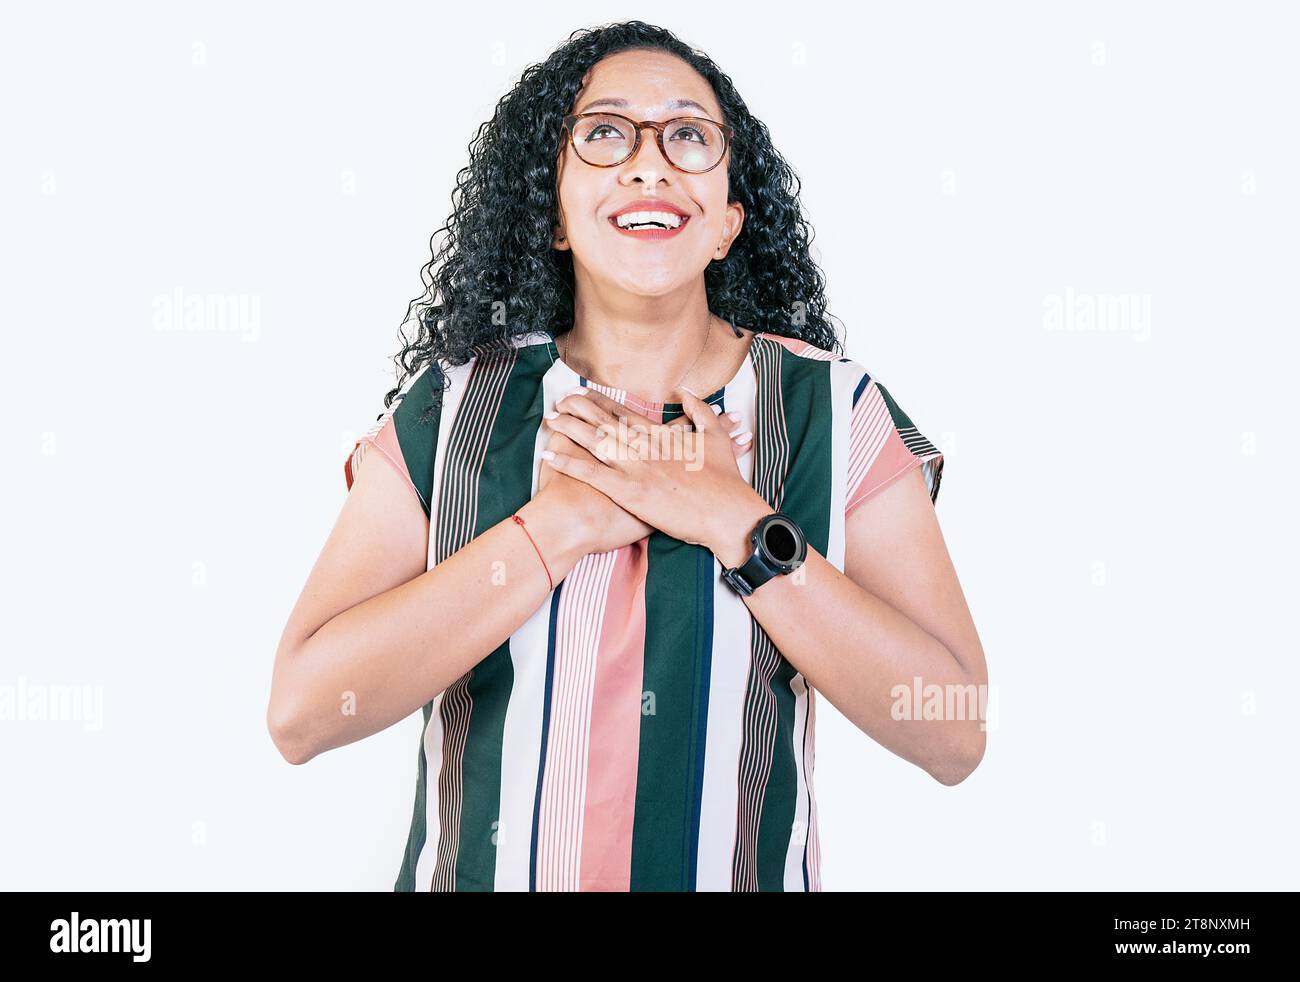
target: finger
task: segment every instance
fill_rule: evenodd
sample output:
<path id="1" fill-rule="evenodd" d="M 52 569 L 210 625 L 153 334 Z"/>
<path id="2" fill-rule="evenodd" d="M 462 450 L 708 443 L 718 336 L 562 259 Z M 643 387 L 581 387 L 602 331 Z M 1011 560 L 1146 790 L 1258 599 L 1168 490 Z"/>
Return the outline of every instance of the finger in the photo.
<path id="1" fill-rule="evenodd" d="M 583 482 L 605 494 L 613 500 L 617 501 L 617 475 L 613 470 L 599 461 L 574 457 L 564 453 L 550 450 L 542 450 L 543 466 L 549 466 L 560 472 Z"/>
<path id="2" fill-rule="evenodd" d="M 553 410 L 544 416 L 551 428 L 559 431 L 598 460 L 616 466 L 626 466 L 627 462 L 639 457 L 639 451 L 634 450 L 630 444 L 636 440 L 635 435 L 627 432 L 626 428 L 615 422 L 602 421 L 595 425 L 571 413 Z"/>
<path id="3" fill-rule="evenodd" d="M 590 452 L 598 441 L 595 427 L 584 419 L 567 412 L 555 410 L 551 410 L 544 414 L 544 418 L 551 429 L 555 432 L 567 437 L 576 445 Z"/>
<path id="4" fill-rule="evenodd" d="M 556 430 L 552 430 L 545 448 L 570 455 L 582 459 L 593 459 L 588 451 L 576 443 L 566 435 Z"/>
<path id="5" fill-rule="evenodd" d="M 565 402 L 567 407 L 578 399 L 583 399 L 615 420 L 626 419 L 628 427 L 637 424 L 648 425 L 654 422 L 647 417 L 589 386 L 578 386 L 571 390 L 558 402 Z M 567 396 L 576 396 L 575 400 L 569 400 Z"/>
<path id="6" fill-rule="evenodd" d="M 603 446 L 603 459 L 628 459 L 632 457 L 644 457 L 649 436 L 659 425 L 588 387 L 576 387 L 556 402 L 554 412 L 560 415 L 546 414 L 545 418 L 552 427 L 572 433 L 581 442 L 579 434 L 566 427 L 561 420 L 564 415 L 591 423 L 591 431 L 579 431 L 589 436 L 592 442 L 584 444 L 595 454 L 597 446 Z"/>
<path id="7" fill-rule="evenodd" d="M 719 426 L 718 419 L 711 405 L 707 403 L 686 386 L 679 386 L 679 390 L 683 396 L 682 403 L 683 408 L 690 417 L 698 431 L 704 432 Z"/>
<path id="8" fill-rule="evenodd" d="M 553 407 L 554 411 L 566 413 L 597 426 L 602 424 L 617 425 L 619 419 L 618 415 L 612 413 L 596 398 L 589 394 L 587 388 L 579 386 L 560 397 Z"/>

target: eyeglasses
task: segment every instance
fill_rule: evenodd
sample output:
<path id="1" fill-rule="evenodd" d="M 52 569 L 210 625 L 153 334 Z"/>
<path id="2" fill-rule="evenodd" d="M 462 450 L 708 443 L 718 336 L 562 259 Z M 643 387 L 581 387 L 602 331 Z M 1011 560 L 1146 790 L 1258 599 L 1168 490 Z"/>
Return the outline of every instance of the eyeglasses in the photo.
<path id="1" fill-rule="evenodd" d="M 698 174 L 710 171 L 720 163 L 733 135 L 732 127 L 702 117 L 684 116 L 662 122 L 650 120 L 636 122 L 620 114 L 603 112 L 566 115 L 563 120 L 562 140 L 565 133 L 579 158 L 592 166 L 609 167 L 618 165 L 633 157 L 640 148 L 642 128 L 653 127 L 661 154 L 674 168 L 687 173 Z"/>

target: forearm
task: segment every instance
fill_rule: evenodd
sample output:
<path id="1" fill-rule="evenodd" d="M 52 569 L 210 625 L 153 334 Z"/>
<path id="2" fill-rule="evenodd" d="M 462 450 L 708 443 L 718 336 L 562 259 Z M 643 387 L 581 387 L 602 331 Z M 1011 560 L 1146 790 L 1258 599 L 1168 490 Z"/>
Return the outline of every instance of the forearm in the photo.
<path id="1" fill-rule="evenodd" d="M 456 681 L 509 638 L 544 602 L 551 588 L 537 549 L 544 555 L 553 581 L 558 585 L 581 556 L 572 527 L 534 499 L 519 510 L 538 549 L 519 526 L 509 518 L 488 529 L 445 560 L 411 580 L 337 614 L 297 648 L 277 657 L 273 691 L 280 702 L 275 715 L 285 721 L 283 742 L 292 747 L 295 762 L 302 763 L 327 750 L 355 742 L 405 718 Z"/>
<path id="2" fill-rule="evenodd" d="M 979 681 L 945 645 L 900 611 L 858 585 L 810 546 L 803 567 L 795 573 L 771 578 L 744 601 L 782 655 L 802 674 L 809 685 L 825 696 L 860 729 L 882 745 L 948 784 L 960 779 L 968 763 L 979 759 L 984 739 Z M 748 531 L 770 508 L 759 499 L 745 504 L 712 545 L 717 558 L 728 568 L 744 561 L 750 554 Z M 942 707 L 961 706 L 962 715 L 943 710 L 941 719 L 925 719 L 924 707 L 914 703 L 918 691 L 924 700 L 937 691 Z M 902 703 L 910 718 L 895 718 L 895 707 Z M 970 710 L 968 697 L 974 697 L 976 713 Z"/>

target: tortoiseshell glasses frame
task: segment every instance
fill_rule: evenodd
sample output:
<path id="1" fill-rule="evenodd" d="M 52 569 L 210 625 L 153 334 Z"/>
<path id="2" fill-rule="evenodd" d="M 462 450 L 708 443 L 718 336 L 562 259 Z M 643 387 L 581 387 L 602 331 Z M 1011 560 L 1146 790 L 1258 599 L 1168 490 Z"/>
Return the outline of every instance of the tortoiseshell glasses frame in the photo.
<path id="1" fill-rule="evenodd" d="M 567 115 L 563 118 L 561 144 L 568 142 L 578 157 L 590 166 L 603 167 L 619 166 L 635 156 L 641 146 L 643 129 L 649 127 L 655 130 L 657 144 L 662 156 L 672 166 L 683 173 L 696 174 L 708 173 L 724 159 L 733 139 L 733 128 L 705 117 L 683 116 L 664 121 L 644 120 L 638 122 L 618 113 L 596 111 L 587 113 Z M 629 152 L 617 161 L 604 163 L 587 160 L 578 148 L 574 132 L 575 125 L 582 119 L 595 116 L 610 117 L 626 121 L 635 133 L 635 140 Z M 704 123 L 722 132 L 723 144 L 716 160 L 708 167 L 701 170 L 689 170 L 678 165 L 668 153 L 664 143 L 664 131 L 670 127 L 682 123 Z"/>

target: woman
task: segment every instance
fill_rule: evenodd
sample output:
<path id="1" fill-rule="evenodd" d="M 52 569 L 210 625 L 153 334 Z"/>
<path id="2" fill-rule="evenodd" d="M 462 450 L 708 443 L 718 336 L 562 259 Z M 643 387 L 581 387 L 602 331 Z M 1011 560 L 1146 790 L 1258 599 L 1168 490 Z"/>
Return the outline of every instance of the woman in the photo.
<path id="1" fill-rule="evenodd" d="M 898 719 L 899 694 L 915 684 L 972 687 L 986 682 L 984 657 L 934 515 L 943 459 L 874 377 L 840 352 L 789 170 L 724 73 L 666 31 L 637 21 L 576 33 L 544 63 L 529 69 L 475 141 L 441 249 L 417 336 L 397 358 L 404 375 L 344 465 L 349 497 L 289 620 L 277 654 L 267 723 L 285 758 L 298 764 L 424 710 L 414 809 L 396 890 L 820 890 L 813 777 L 815 698 L 821 692 L 868 735 L 947 785 L 962 781 L 984 753 L 979 719 Z"/>

